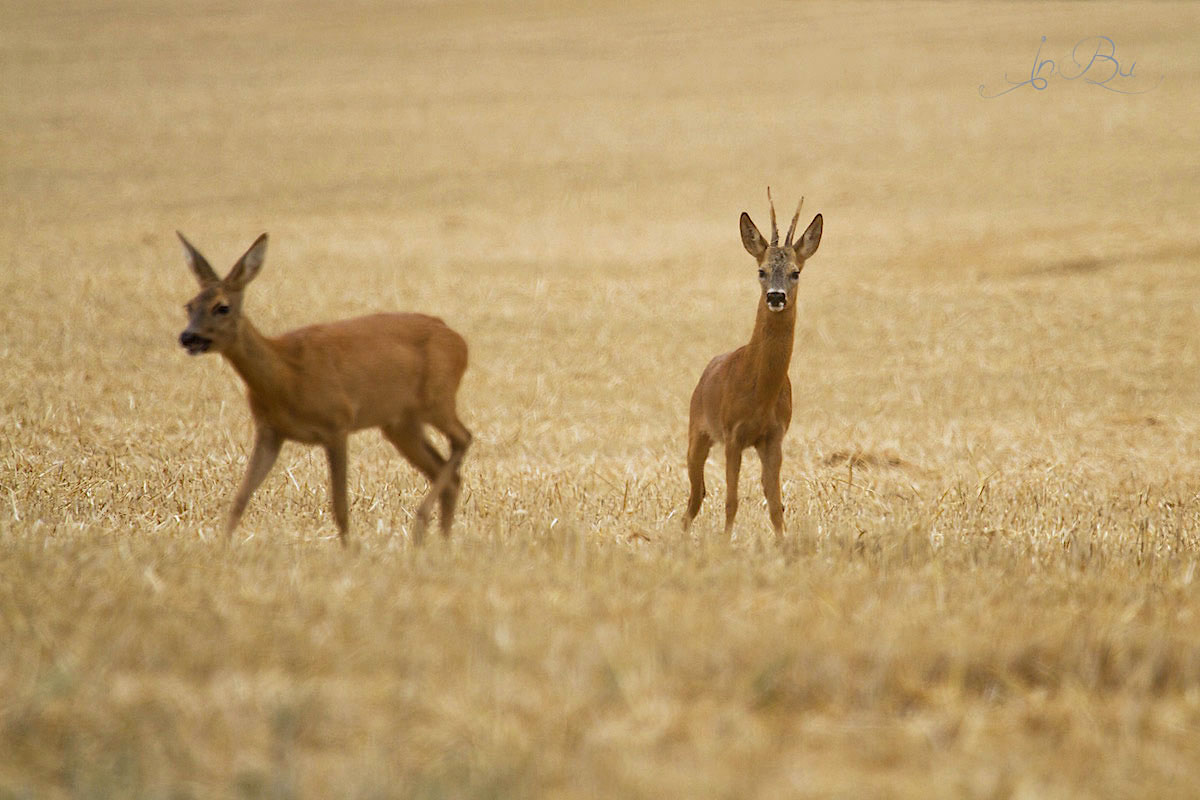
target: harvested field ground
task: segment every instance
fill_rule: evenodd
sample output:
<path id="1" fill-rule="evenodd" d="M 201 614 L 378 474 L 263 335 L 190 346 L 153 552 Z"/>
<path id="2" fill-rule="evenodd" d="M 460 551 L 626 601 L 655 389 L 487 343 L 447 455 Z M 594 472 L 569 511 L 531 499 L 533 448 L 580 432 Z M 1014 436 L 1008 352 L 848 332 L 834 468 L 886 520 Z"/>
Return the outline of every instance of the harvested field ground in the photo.
<path id="1" fill-rule="evenodd" d="M 0 798 L 1200 797 L 1200 6 L 1184 4 L 638 4 L 519 5 L 356 2 L 4 2 L 0 10 Z M 194 285 L 173 235 L 180 228 L 223 270 L 265 229 L 272 237 L 265 268 L 247 295 L 246 312 L 266 333 L 386 309 L 440 314 L 472 347 L 459 405 L 474 434 L 454 538 L 413 548 L 408 534 L 426 482 L 374 431 L 351 439 L 351 549 L 335 541 L 323 453 L 291 444 L 253 501 L 232 546 L 219 535 L 250 446 L 250 422 L 239 379 L 218 356 L 188 358 L 176 341 Z M 823 243 L 801 276 L 793 425 L 783 445 L 787 540 L 773 543 L 752 452 L 742 472 L 743 503 L 732 543 L 720 536 L 725 479 L 719 452 L 709 460 L 709 499 L 690 536 L 682 534 L 688 396 L 708 359 L 748 339 L 759 288 L 736 226 L 743 209 L 764 227 L 768 183 L 786 215 L 800 193 L 825 220 Z M 1028 77 L 1036 49 L 1065 69 L 1076 41 L 1110 35 L 1133 95 L 1059 77 L 988 100 L 981 97 Z"/>

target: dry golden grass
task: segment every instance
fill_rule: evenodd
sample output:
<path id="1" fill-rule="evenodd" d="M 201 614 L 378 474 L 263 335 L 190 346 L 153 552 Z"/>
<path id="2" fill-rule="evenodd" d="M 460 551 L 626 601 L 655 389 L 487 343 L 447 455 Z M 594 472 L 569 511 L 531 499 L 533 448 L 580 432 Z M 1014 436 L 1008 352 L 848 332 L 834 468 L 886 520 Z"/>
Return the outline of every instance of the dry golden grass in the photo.
<path id="1" fill-rule="evenodd" d="M 3 3 L 0 42 L 4 87 L 0 112 L 0 404 L 0 798 L 117 797 L 1200 797 L 1200 252 L 1199 13 L 1195 5 L 693 5 L 543 7 L 373 3 L 123 3 Z M 177 227 L 225 267 L 264 229 L 273 235 L 266 267 L 248 296 L 248 312 L 266 332 L 387 308 L 440 313 L 473 348 L 460 408 L 478 438 L 463 470 L 467 488 L 454 538 L 414 551 L 406 533 L 424 482 L 373 432 L 351 440 L 352 551 L 336 546 L 321 453 L 291 446 L 252 503 L 233 548 L 216 537 L 249 450 L 249 420 L 237 378 L 217 357 L 188 359 L 175 342 L 193 286 L 172 233 Z M 710 496 L 691 539 L 681 534 L 687 399 L 704 363 L 748 337 L 757 288 L 737 234 L 738 211 L 764 219 L 766 183 L 825 215 L 825 242 L 805 272 L 793 370 L 797 414 L 785 444 L 786 545 L 773 545 L 750 457 L 735 541 L 720 542 L 721 460 L 710 460 Z M 1162 84 L 1133 97 L 1065 81 L 984 101 L 976 89 L 1027 69 L 1040 36 L 1060 61 L 1081 36 L 1111 34 L 1121 57 Z"/>

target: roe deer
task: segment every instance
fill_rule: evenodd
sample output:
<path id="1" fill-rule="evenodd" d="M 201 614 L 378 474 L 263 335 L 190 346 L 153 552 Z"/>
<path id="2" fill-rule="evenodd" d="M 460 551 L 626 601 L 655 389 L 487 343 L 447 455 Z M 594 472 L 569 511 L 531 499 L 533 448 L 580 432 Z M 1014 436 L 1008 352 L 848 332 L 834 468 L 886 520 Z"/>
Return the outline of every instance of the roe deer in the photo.
<path id="1" fill-rule="evenodd" d="M 467 347 L 463 338 L 435 317 L 418 314 L 379 314 L 300 328 L 274 338 L 263 336 L 242 312 L 244 290 L 262 269 L 268 236 L 262 234 L 222 280 L 205 259 L 180 233 L 186 259 L 202 290 L 186 305 L 189 321 L 178 340 L 191 356 L 211 350 L 222 354 L 244 381 L 255 428 L 254 448 L 228 518 L 227 537 L 235 530 L 249 499 L 270 471 L 285 440 L 322 445 L 328 457 L 334 515 L 342 544 L 346 545 L 348 529 L 347 486 L 347 438 L 351 432 L 375 426 L 430 482 L 431 488 L 417 509 L 413 540 L 422 541 L 434 498 L 439 498 L 443 534 L 448 535 L 461 484 L 458 468 L 473 437 L 456 415 L 456 392 L 467 365 Z M 450 444 L 449 458 L 443 457 L 425 437 L 426 423 L 444 433 Z"/>
<path id="2" fill-rule="evenodd" d="M 783 246 L 779 246 L 775 211 L 768 187 L 772 230 L 769 244 L 744 211 L 739 218 L 743 247 L 756 259 L 762 293 L 750 342 L 737 350 L 717 356 L 706 367 L 691 397 L 687 460 L 691 491 L 682 526 L 686 532 L 705 498 L 704 467 L 713 442 L 724 443 L 727 488 L 725 534 L 730 536 L 738 505 L 738 483 L 743 449 L 754 445 L 762 462 L 762 484 L 776 538 L 782 537 L 784 510 L 779 489 L 783 438 L 792 417 L 792 394 L 788 371 L 793 346 L 798 278 L 806 260 L 816 252 L 822 236 L 823 218 L 818 213 L 798 241 L 792 241 L 803 203 L 802 197 Z"/>

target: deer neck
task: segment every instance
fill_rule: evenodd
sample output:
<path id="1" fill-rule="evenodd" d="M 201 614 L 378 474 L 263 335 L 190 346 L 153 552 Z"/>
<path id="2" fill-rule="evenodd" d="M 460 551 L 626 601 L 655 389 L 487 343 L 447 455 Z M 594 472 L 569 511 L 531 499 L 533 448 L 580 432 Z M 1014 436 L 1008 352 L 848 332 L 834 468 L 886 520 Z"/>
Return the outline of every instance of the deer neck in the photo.
<path id="1" fill-rule="evenodd" d="M 248 319 L 243 317 L 238 324 L 238 333 L 232 345 L 225 350 L 223 354 L 243 380 L 252 394 L 262 397 L 279 397 L 290 384 L 290 368 L 271 341 L 261 334 Z"/>
<path id="2" fill-rule="evenodd" d="M 747 347 L 749 365 L 754 375 L 755 392 L 764 405 L 774 404 L 786 380 L 794 343 L 794 332 L 796 317 L 796 307 L 794 301 L 782 312 L 773 312 L 768 309 L 764 299 L 759 301 L 754 331 Z"/>

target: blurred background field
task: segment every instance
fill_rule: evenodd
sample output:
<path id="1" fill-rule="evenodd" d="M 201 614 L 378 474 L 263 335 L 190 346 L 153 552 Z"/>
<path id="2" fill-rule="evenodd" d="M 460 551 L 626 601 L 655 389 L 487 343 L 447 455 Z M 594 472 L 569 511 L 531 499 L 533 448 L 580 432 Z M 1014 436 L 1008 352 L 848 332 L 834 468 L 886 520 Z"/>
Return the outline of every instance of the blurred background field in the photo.
<path id="1" fill-rule="evenodd" d="M 1188 4 L 596 4 L 115 2 L 39 4 L 0 2 L 0 797 L 1194 797 L 1200 794 L 1200 147 L 1200 7 Z M 292 445 L 254 498 L 232 549 L 217 536 L 247 455 L 251 428 L 239 380 L 217 357 L 189 359 L 175 343 L 194 286 L 173 235 L 179 228 L 222 270 L 264 230 L 272 236 L 265 269 L 248 294 L 247 313 L 265 332 L 386 309 L 440 314 L 472 347 L 459 407 L 476 437 L 454 539 L 414 550 L 407 531 L 425 483 L 375 432 L 351 439 L 351 552 L 335 544 L 322 454 Z M 710 459 L 709 498 L 690 538 L 680 533 L 688 395 L 708 359 L 748 339 L 759 289 L 736 229 L 742 209 L 765 224 L 767 183 L 782 204 L 825 215 L 825 240 L 804 272 L 792 370 L 796 413 L 784 447 L 788 541 L 772 545 L 754 457 L 748 457 L 734 541 L 720 541 L 723 467 Z M 1136 95 L 1063 80 L 980 98 L 1028 76 L 1035 51 L 1064 64 L 1078 40 L 1110 35 Z"/>

